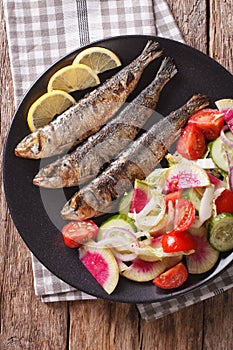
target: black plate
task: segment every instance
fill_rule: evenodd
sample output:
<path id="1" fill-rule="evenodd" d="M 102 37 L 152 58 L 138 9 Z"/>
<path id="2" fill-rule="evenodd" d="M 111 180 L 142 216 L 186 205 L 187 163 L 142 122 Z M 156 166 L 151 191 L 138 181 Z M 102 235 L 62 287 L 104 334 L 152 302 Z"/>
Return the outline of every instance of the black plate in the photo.
<path id="1" fill-rule="evenodd" d="M 27 112 L 32 102 L 45 92 L 49 77 L 58 69 L 72 62 L 73 58 L 81 50 L 77 50 L 66 56 L 57 62 L 38 79 L 26 95 L 15 114 L 5 146 L 4 157 L 4 183 L 7 202 L 14 222 L 21 236 L 35 256 L 52 272 L 67 283 L 85 292 L 101 298 L 125 302 L 152 302 L 164 300 L 185 293 L 201 286 L 219 273 L 233 261 L 233 253 L 223 254 L 214 268 L 206 274 L 198 275 L 190 275 L 188 280 L 181 288 L 174 291 L 166 291 L 158 289 L 150 282 L 146 283 L 138 283 L 122 278 L 112 295 L 107 294 L 83 266 L 79 260 L 77 251 L 68 248 L 64 244 L 59 230 L 64 224 L 59 214 L 61 208 L 66 201 L 63 190 L 42 190 L 32 185 L 32 179 L 38 171 L 40 166 L 40 161 L 17 158 L 14 154 L 14 148 L 21 139 L 29 133 L 26 121 Z M 165 54 L 173 57 L 177 65 L 179 72 L 175 78 L 166 86 L 162 93 L 157 109 L 161 114 L 165 115 L 182 105 L 195 93 L 203 93 L 210 96 L 212 107 L 215 100 L 231 96 L 233 89 L 233 76 L 217 63 L 199 51 L 180 43 L 166 39 L 148 36 L 121 36 L 100 41 L 93 44 L 109 48 L 118 54 L 122 61 L 123 65 L 127 64 L 141 52 L 148 39 L 159 41 L 164 50 Z M 135 92 L 131 95 L 131 99 L 152 80 L 161 62 L 161 58 L 148 66 Z M 102 74 L 102 81 L 110 76 L 112 72 Z M 70 196 L 75 190 L 70 188 L 65 195 Z M 81 97 L 84 92 L 76 94 L 76 98 Z"/>

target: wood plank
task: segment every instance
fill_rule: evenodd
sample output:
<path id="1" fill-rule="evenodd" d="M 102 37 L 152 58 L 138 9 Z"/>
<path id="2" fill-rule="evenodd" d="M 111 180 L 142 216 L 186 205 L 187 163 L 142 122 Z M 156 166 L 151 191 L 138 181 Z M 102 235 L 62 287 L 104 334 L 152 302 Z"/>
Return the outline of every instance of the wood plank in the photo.
<path id="1" fill-rule="evenodd" d="M 233 290 L 231 289 L 223 294 L 212 298 L 206 301 L 205 300 L 204 327 L 204 335 L 203 350 L 228 350 L 232 349 L 233 339 L 233 314 L 232 310 L 233 302 Z M 233 73 L 233 49 L 232 45 L 233 39 L 233 2 L 230 0 L 221 1 L 215 0 L 210 0 L 210 21 L 209 30 L 210 44 L 209 51 L 210 55 L 232 73 Z M 225 97 L 233 97 L 232 91 L 229 91 L 229 96 L 222 96 Z"/>
<path id="2" fill-rule="evenodd" d="M 233 293 L 232 289 L 220 295 L 214 297 L 205 302 L 204 325 L 203 329 L 204 335 L 203 350 L 232 350 L 233 340 Z"/>
<path id="3" fill-rule="evenodd" d="M 214 0 L 210 0 L 210 24 L 209 28 L 210 46 L 210 56 L 216 60 L 226 68 L 233 74 L 233 19 L 233 4 L 232 0 L 226 0 L 222 1 Z"/>
<path id="4" fill-rule="evenodd" d="M 207 52 L 207 20 L 206 22 L 207 14 L 206 1 L 202 0 L 196 0 L 195 2 L 192 0 L 181 1 L 167 0 L 167 2 L 173 14 L 177 24 L 183 36 L 185 42 L 189 45 L 205 53 Z"/>
<path id="5" fill-rule="evenodd" d="M 137 311 L 134 305 L 120 303 L 116 303 L 102 300 L 92 300 L 90 301 L 79 301 L 70 303 L 70 331 L 69 350 L 76 350 L 83 349 L 94 350 L 98 349 L 105 350 L 119 350 L 140 349 L 138 336 L 139 316 Z"/>
<path id="6" fill-rule="evenodd" d="M 0 289 L 1 293 L 0 308 L 0 349 L 22 349 L 26 350 L 37 349 L 66 349 L 67 333 L 67 320 L 68 316 L 67 303 L 57 303 L 48 305 L 41 303 L 40 298 L 36 297 L 34 293 L 30 253 L 17 232 L 10 217 L 9 212 L 4 199 L 3 187 L 1 185 L 1 205 L 0 210 L 1 214 L 0 227 Z M 0 40 L 1 49 L 0 54 L 1 80 L 0 107 L 1 109 L 1 134 L 2 140 L 4 140 L 14 111 L 13 98 L 13 90 L 7 46 L 7 42 L 3 14 L 3 10 L 1 5 L 0 10 L 1 19 Z M 3 142 L 0 143 L 1 158 L 2 160 L 2 148 Z"/>
<path id="7" fill-rule="evenodd" d="M 141 321 L 140 332 L 141 343 L 142 345 L 140 349 L 145 350 L 155 350 L 174 349 L 185 350 L 202 349 L 202 322 L 203 312 L 202 303 L 198 303 L 160 319 L 148 323 L 143 320 Z"/>

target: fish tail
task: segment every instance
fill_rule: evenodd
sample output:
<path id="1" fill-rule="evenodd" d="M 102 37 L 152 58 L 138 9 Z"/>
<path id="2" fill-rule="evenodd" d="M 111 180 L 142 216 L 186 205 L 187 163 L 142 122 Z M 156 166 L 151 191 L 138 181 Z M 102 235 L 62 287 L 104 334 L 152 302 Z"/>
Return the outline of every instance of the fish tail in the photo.
<path id="1" fill-rule="evenodd" d="M 148 41 L 145 47 L 140 56 L 140 60 L 141 64 L 147 66 L 149 62 L 153 61 L 154 59 L 159 57 L 163 54 L 163 50 L 160 48 L 160 44 L 158 42 L 150 41 L 152 40 Z"/>
<path id="2" fill-rule="evenodd" d="M 193 113 L 208 106 L 210 102 L 210 98 L 206 95 L 200 94 L 196 94 L 198 95 L 194 95 L 187 103 L 187 107 L 189 111 L 190 110 Z"/>
<path id="3" fill-rule="evenodd" d="M 171 57 L 165 57 L 163 60 L 161 65 L 157 74 L 157 76 L 163 79 L 164 80 L 169 80 L 174 77 L 177 73 L 178 71 L 174 61 Z"/>
<path id="4" fill-rule="evenodd" d="M 190 116 L 196 112 L 208 106 L 210 102 L 210 100 L 208 96 L 202 94 L 198 94 L 193 96 L 186 102 L 186 104 L 179 108 L 175 111 L 170 113 L 167 119 L 168 123 L 170 123 L 174 124 L 177 130 L 178 130 L 184 126 Z"/>
<path id="5" fill-rule="evenodd" d="M 173 59 L 169 57 L 165 57 L 163 60 L 154 80 L 152 82 L 148 87 L 147 92 L 147 97 L 149 92 L 150 96 L 151 95 L 157 94 L 159 98 L 159 95 L 163 88 L 174 76 L 178 71 Z"/>

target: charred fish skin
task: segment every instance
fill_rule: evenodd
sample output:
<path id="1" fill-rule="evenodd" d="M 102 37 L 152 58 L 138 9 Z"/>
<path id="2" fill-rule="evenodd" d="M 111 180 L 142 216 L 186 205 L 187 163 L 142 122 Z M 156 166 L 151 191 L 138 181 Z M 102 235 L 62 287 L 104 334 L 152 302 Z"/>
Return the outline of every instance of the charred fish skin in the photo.
<path id="1" fill-rule="evenodd" d="M 75 151 L 57 160 L 46 167 L 41 169 L 32 182 L 38 186 L 49 188 L 55 188 L 77 186 L 93 179 L 98 175 L 103 164 L 108 164 L 133 140 L 146 122 L 150 117 L 156 107 L 161 92 L 163 88 L 174 76 L 178 72 L 175 64 L 170 57 L 165 57 L 154 80 L 130 103 L 124 108 L 122 112 L 108 123 L 94 135 L 90 137 L 83 145 L 78 147 Z"/>
<path id="2" fill-rule="evenodd" d="M 98 131 L 116 112 L 126 100 L 130 94 L 136 87 L 141 77 L 144 70 L 150 62 L 162 55 L 162 51 L 158 42 L 147 41 L 148 42 L 141 54 L 128 65 L 104 83 L 94 90 L 88 95 L 75 104 L 49 124 L 26 136 L 15 148 L 15 155 L 20 157 L 38 159 L 52 156 L 67 151 L 85 139 L 92 134 Z"/>
<path id="3" fill-rule="evenodd" d="M 181 129 L 192 114 L 209 105 L 209 100 L 207 96 L 198 94 L 194 96 L 184 105 L 154 125 L 125 151 L 123 151 L 117 159 L 97 178 L 74 195 L 69 202 L 67 202 L 61 212 L 63 219 L 70 219 L 83 220 L 91 217 L 95 217 L 111 211 L 117 199 L 119 198 L 133 186 L 135 179 L 145 179 L 149 174 L 163 158 L 171 146 L 176 140 L 180 133 Z"/>

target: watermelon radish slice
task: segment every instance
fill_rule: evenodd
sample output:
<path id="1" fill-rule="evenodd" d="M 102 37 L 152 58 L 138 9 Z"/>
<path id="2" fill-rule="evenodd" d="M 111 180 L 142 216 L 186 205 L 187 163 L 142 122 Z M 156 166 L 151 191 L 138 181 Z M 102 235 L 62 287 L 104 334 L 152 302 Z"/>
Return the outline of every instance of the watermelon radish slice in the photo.
<path id="1" fill-rule="evenodd" d="M 133 196 L 131 207 L 131 212 L 134 213 L 134 212 L 137 213 L 141 212 L 142 210 L 146 205 L 149 201 L 150 186 L 143 181 L 136 179 L 135 182 Z"/>
<path id="2" fill-rule="evenodd" d="M 174 191 L 182 189 L 208 186 L 211 183 L 207 174 L 203 169 L 196 165 L 192 163 L 181 163 L 179 164 L 175 164 L 173 165 L 168 169 L 166 182 L 165 185 L 165 190 L 168 191 Z"/>
<path id="3" fill-rule="evenodd" d="M 217 101 L 215 101 L 215 103 L 217 107 L 220 111 L 224 112 L 225 116 L 224 114 L 225 123 L 226 122 L 228 126 L 232 133 L 233 131 L 233 99 L 229 99 L 230 98 L 226 99 L 221 99 Z"/>
<path id="4" fill-rule="evenodd" d="M 193 235 L 196 245 L 195 253 L 192 254 L 186 257 L 187 266 L 189 273 L 194 274 L 200 274 L 206 272 L 212 268 L 215 264 L 217 261 L 219 256 L 219 252 L 213 248 L 212 247 L 209 243 L 205 235 Z"/>
<path id="5" fill-rule="evenodd" d="M 224 119 L 228 126 L 231 132 L 233 133 L 233 106 L 232 109 L 229 109 L 223 112 L 225 113 L 224 115 Z"/>
<path id="6" fill-rule="evenodd" d="M 222 99 L 215 101 L 215 104 L 220 111 L 228 110 L 229 109 L 233 109 L 233 99 L 227 98 L 223 99 Z"/>
<path id="7" fill-rule="evenodd" d="M 81 261 L 87 269 L 93 276 L 97 281 L 105 290 L 109 294 L 111 294 L 117 286 L 119 278 L 119 269 L 118 265 L 114 256 L 110 250 L 106 248 L 99 248 L 87 246 L 82 246 L 79 250 L 79 256 Z"/>
<path id="8" fill-rule="evenodd" d="M 131 280 L 139 282 L 147 282 L 153 279 L 159 275 L 167 269 L 175 265 L 179 262 L 181 261 L 182 257 L 180 256 L 178 257 L 165 258 L 161 261 L 156 261 L 152 262 L 144 261 L 138 258 L 128 267 L 126 265 L 124 270 L 121 265 L 121 275 Z"/>

